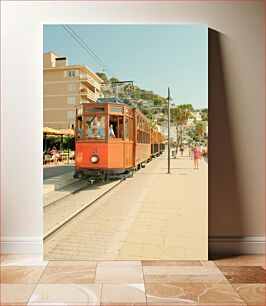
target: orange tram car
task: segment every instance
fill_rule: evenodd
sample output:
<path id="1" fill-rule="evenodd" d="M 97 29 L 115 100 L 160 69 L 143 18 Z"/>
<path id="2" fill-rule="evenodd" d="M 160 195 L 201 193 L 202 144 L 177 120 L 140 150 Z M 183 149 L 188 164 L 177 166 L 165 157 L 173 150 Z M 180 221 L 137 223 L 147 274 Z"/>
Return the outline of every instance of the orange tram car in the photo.
<path id="1" fill-rule="evenodd" d="M 94 180 L 99 179 L 124 178 L 142 167 L 154 157 L 158 156 L 163 152 L 165 145 L 165 140 L 163 135 L 154 129 L 151 128 L 149 120 L 136 108 L 129 106 L 114 98 L 102 98 L 93 103 L 88 103 L 82 104 L 76 107 L 75 128 L 75 139 L 76 151 L 75 170 L 74 177 L 84 179 Z"/>

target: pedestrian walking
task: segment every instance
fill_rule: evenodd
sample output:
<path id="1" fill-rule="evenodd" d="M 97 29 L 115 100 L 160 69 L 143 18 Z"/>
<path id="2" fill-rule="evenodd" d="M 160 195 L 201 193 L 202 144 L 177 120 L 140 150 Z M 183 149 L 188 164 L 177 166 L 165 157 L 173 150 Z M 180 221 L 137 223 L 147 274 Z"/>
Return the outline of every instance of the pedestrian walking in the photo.
<path id="1" fill-rule="evenodd" d="M 180 146 L 180 151 L 182 158 L 183 156 L 184 148 L 182 144 Z"/>
<path id="2" fill-rule="evenodd" d="M 192 154 L 192 145 L 190 144 L 188 144 L 187 149 L 188 147 L 188 152 L 190 158 Z"/>
<path id="3" fill-rule="evenodd" d="M 198 169 L 197 170 L 199 169 L 198 162 L 198 161 L 201 156 L 201 154 L 197 143 L 196 143 L 193 149 L 193 153 L 194 157 L 193 160 L 194 158 L 194 169 Z"/>

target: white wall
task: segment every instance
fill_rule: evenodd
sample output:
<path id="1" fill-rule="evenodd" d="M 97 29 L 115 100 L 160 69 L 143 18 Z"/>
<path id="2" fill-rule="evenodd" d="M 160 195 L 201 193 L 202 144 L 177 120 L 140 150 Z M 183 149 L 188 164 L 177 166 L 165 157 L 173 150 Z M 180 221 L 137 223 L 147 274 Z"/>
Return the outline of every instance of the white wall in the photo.
<path id="1" fill-rule="evenodd" d="M 1 220 L 2 252 L 42 252 L 42 155 L 41 151 L 42 141 L 42 23 L 204 23 L 221 34 L 216 33 L 209 35 L 212 39 L 211 50 L 212 55 L 210 71 L 210 115 L 215 119 L 210 119 L 210 149 L 211 155 L 210 184 L 210 236 L 215 237 L 215 245 L 219 245 L 220 237 L 239 237 L 230 244 L 240 243 L 244 236 L 245 242 L 258 243 L 261 249 L 264 238 L 264 98 L 265 91 L 264 63 L 264 1 L 232 1 L 144 2 L 79 2 L 75 1 L 25 2 L 6 1 L 1 4 L 2 10 L 1 17 L 1 71 L 2 83 L 1 104 L 2 108 L 1 117 Z M 212 70 L 219 62 L 219 68 Z M 220 143 L 215 135 L 221 137 Z M 215 56 L 219 56 L 218 62 Z"/>

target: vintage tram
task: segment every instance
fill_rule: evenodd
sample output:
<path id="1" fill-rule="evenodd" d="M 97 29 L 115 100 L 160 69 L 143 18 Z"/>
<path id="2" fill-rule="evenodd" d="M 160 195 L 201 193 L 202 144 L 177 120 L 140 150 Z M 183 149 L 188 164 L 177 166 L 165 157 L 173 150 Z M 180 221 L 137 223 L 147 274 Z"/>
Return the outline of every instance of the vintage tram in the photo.
<path id="1" fill-rule="evenodd" d="M 159 154 L 162 150 L 162 146 L 163 136 L 156 130 L 151 131 L 149 120 L 136 108 L 131 107 L 114 98 L 102 98 L 93 103 L 89 103 L 81 104 L 76 107 L 75 130 L 76 151 L 75 170 L 74 177 L 83 179 L 112 178 L 119 178 L 132 173 L 139 168 L 143 166 L 155 155 L 152 150 Z"/>

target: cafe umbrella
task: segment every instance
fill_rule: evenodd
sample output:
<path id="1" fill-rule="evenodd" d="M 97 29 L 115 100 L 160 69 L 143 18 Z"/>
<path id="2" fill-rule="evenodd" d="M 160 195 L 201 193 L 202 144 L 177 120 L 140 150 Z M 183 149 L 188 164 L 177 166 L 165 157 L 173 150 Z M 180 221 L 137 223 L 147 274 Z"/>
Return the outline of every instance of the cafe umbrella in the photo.
<path id="1" fill-rule="evenodd" d="M 59 131 L 48 127 L 43 127 L 44 143 L 45 148 L 45 152 L 47 152 L 47 135 L 51 135 L 56 136 L 62 135 L 63 134 Z"/>
<path id="2" fill-rule="evenodd" d="M 66 135 L 68 138 L 68 140 L 70 136 L 73 137 L 74 135 L 74 130 L 70 129 L 60 129 L 59 131 L 62 135 Z M 68 158 L 68 164 L 69 162 L 69 146 L 67 146 Z"/>

